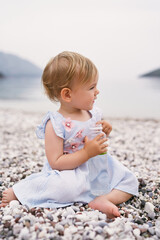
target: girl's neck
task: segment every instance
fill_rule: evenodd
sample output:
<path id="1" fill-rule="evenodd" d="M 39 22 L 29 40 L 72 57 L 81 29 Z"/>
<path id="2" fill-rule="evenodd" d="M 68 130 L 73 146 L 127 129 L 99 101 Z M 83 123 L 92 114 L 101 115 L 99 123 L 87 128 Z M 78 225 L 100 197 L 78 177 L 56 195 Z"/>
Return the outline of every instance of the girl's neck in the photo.
<path id="1" fill-rule="evenodd" d="M 88 111 L 79 109 L 72 108 L 65 106 L 61 105 L 58 111 L 59 113 L 63 115 L 63 117 L 67 118 L 71 118 L 72 120 L 85 121 L 86 121 L 91 118 L 91 114 Z"/>

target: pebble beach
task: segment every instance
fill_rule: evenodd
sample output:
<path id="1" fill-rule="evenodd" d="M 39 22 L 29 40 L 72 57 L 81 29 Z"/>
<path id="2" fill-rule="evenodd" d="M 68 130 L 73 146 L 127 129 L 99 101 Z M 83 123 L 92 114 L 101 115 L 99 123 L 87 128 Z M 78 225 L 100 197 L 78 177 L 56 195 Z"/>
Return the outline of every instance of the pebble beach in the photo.
<path id="1" fill-rule="evenodd" d="M 23 206 L 17 201 L 12 201 L 9 205 L 4 208 L 0 208 L 0 239 L 6 239 L 11 240 L 15 239 L 26 240 L 42 239 L 59 240 L 88 240 L 92 239 L 97 240 L 109 239 L 114 240 L 118 240 L 122 239 L 129 240 L 135 239 L 139 240 L 144 239 L 160 239 L 160 142 L 160 120 L 150 119 L 140 119 L 106 118 L 112 125 L 113 130 L 109 138 L 109 152 L 132 171 L 134 172 L 139 181 L 139 197 L 134 197 L 127 202 L 119 205 L 121 216 L 113 220 L 108 219 L 106 215 L 96 210 L 90 209 L 87 204 L 77 203 L 68 207 L 56 209 L 28 208 L 28 206 Z M 7 188 L 11 187 L 18 181 L 33 173 L 41 171 L 45 160 L 44 141 L 37 139 L 35 132 L 36 127 L 41 121 L 44 114 L 40 113 L 25 112 L 18 110 L 0 109 L 0 199 L 2 196 L 2 192 Z"/>

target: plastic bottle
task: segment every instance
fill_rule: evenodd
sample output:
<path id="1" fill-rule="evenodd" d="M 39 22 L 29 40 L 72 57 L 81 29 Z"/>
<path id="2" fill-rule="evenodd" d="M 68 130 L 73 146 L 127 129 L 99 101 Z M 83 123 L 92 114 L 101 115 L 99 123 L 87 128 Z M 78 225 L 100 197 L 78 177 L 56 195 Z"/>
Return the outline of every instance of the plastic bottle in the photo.
<path id="1" fill-rule="evenodd" d="M 101 133 L 103 133 L 102 128 L 102 126 L 101 125 L 98 125 L 90 127 L 90 132 L 88 138 L 91 140 Z M 103 155 L 107 153 L 108 152 L 105 152 L 98 155 Z M 105 133 L 104 136 L 101 138 L 106 137 Z"/>

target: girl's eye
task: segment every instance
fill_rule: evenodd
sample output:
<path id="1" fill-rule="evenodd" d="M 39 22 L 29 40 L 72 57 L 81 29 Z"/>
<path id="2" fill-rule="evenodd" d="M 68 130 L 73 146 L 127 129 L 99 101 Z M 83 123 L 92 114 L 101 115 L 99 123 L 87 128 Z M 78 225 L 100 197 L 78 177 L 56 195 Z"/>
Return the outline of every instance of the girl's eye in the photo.
<path id="1" fill-rule="evenodd" d="M 94 89 L 94 86 L 90 88 L 90 90 Z"/>

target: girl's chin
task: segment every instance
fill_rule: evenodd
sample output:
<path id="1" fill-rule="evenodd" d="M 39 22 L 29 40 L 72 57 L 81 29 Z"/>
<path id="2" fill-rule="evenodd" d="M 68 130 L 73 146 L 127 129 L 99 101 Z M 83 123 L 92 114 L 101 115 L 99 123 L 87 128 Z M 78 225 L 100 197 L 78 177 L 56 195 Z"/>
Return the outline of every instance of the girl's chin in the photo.
<path id="1" fill-rule="evenodd" d="M 82 110 L 89 111 L 93 109 L 93 105 L 92 107 L 87 107 Z"/>
<path id="2" fill-rule="evenodd" d="M 90 108 L 89 106 L 87 110 L 92 110 L 93 108 L 93 104 Z"/>
<path id="3" fill-rule="evenodd" d="M 87 106 L 86 107 L 84 110 L 88 111 L 93 109 L 94 103 L 91 105 L 91 104 Z"/>

